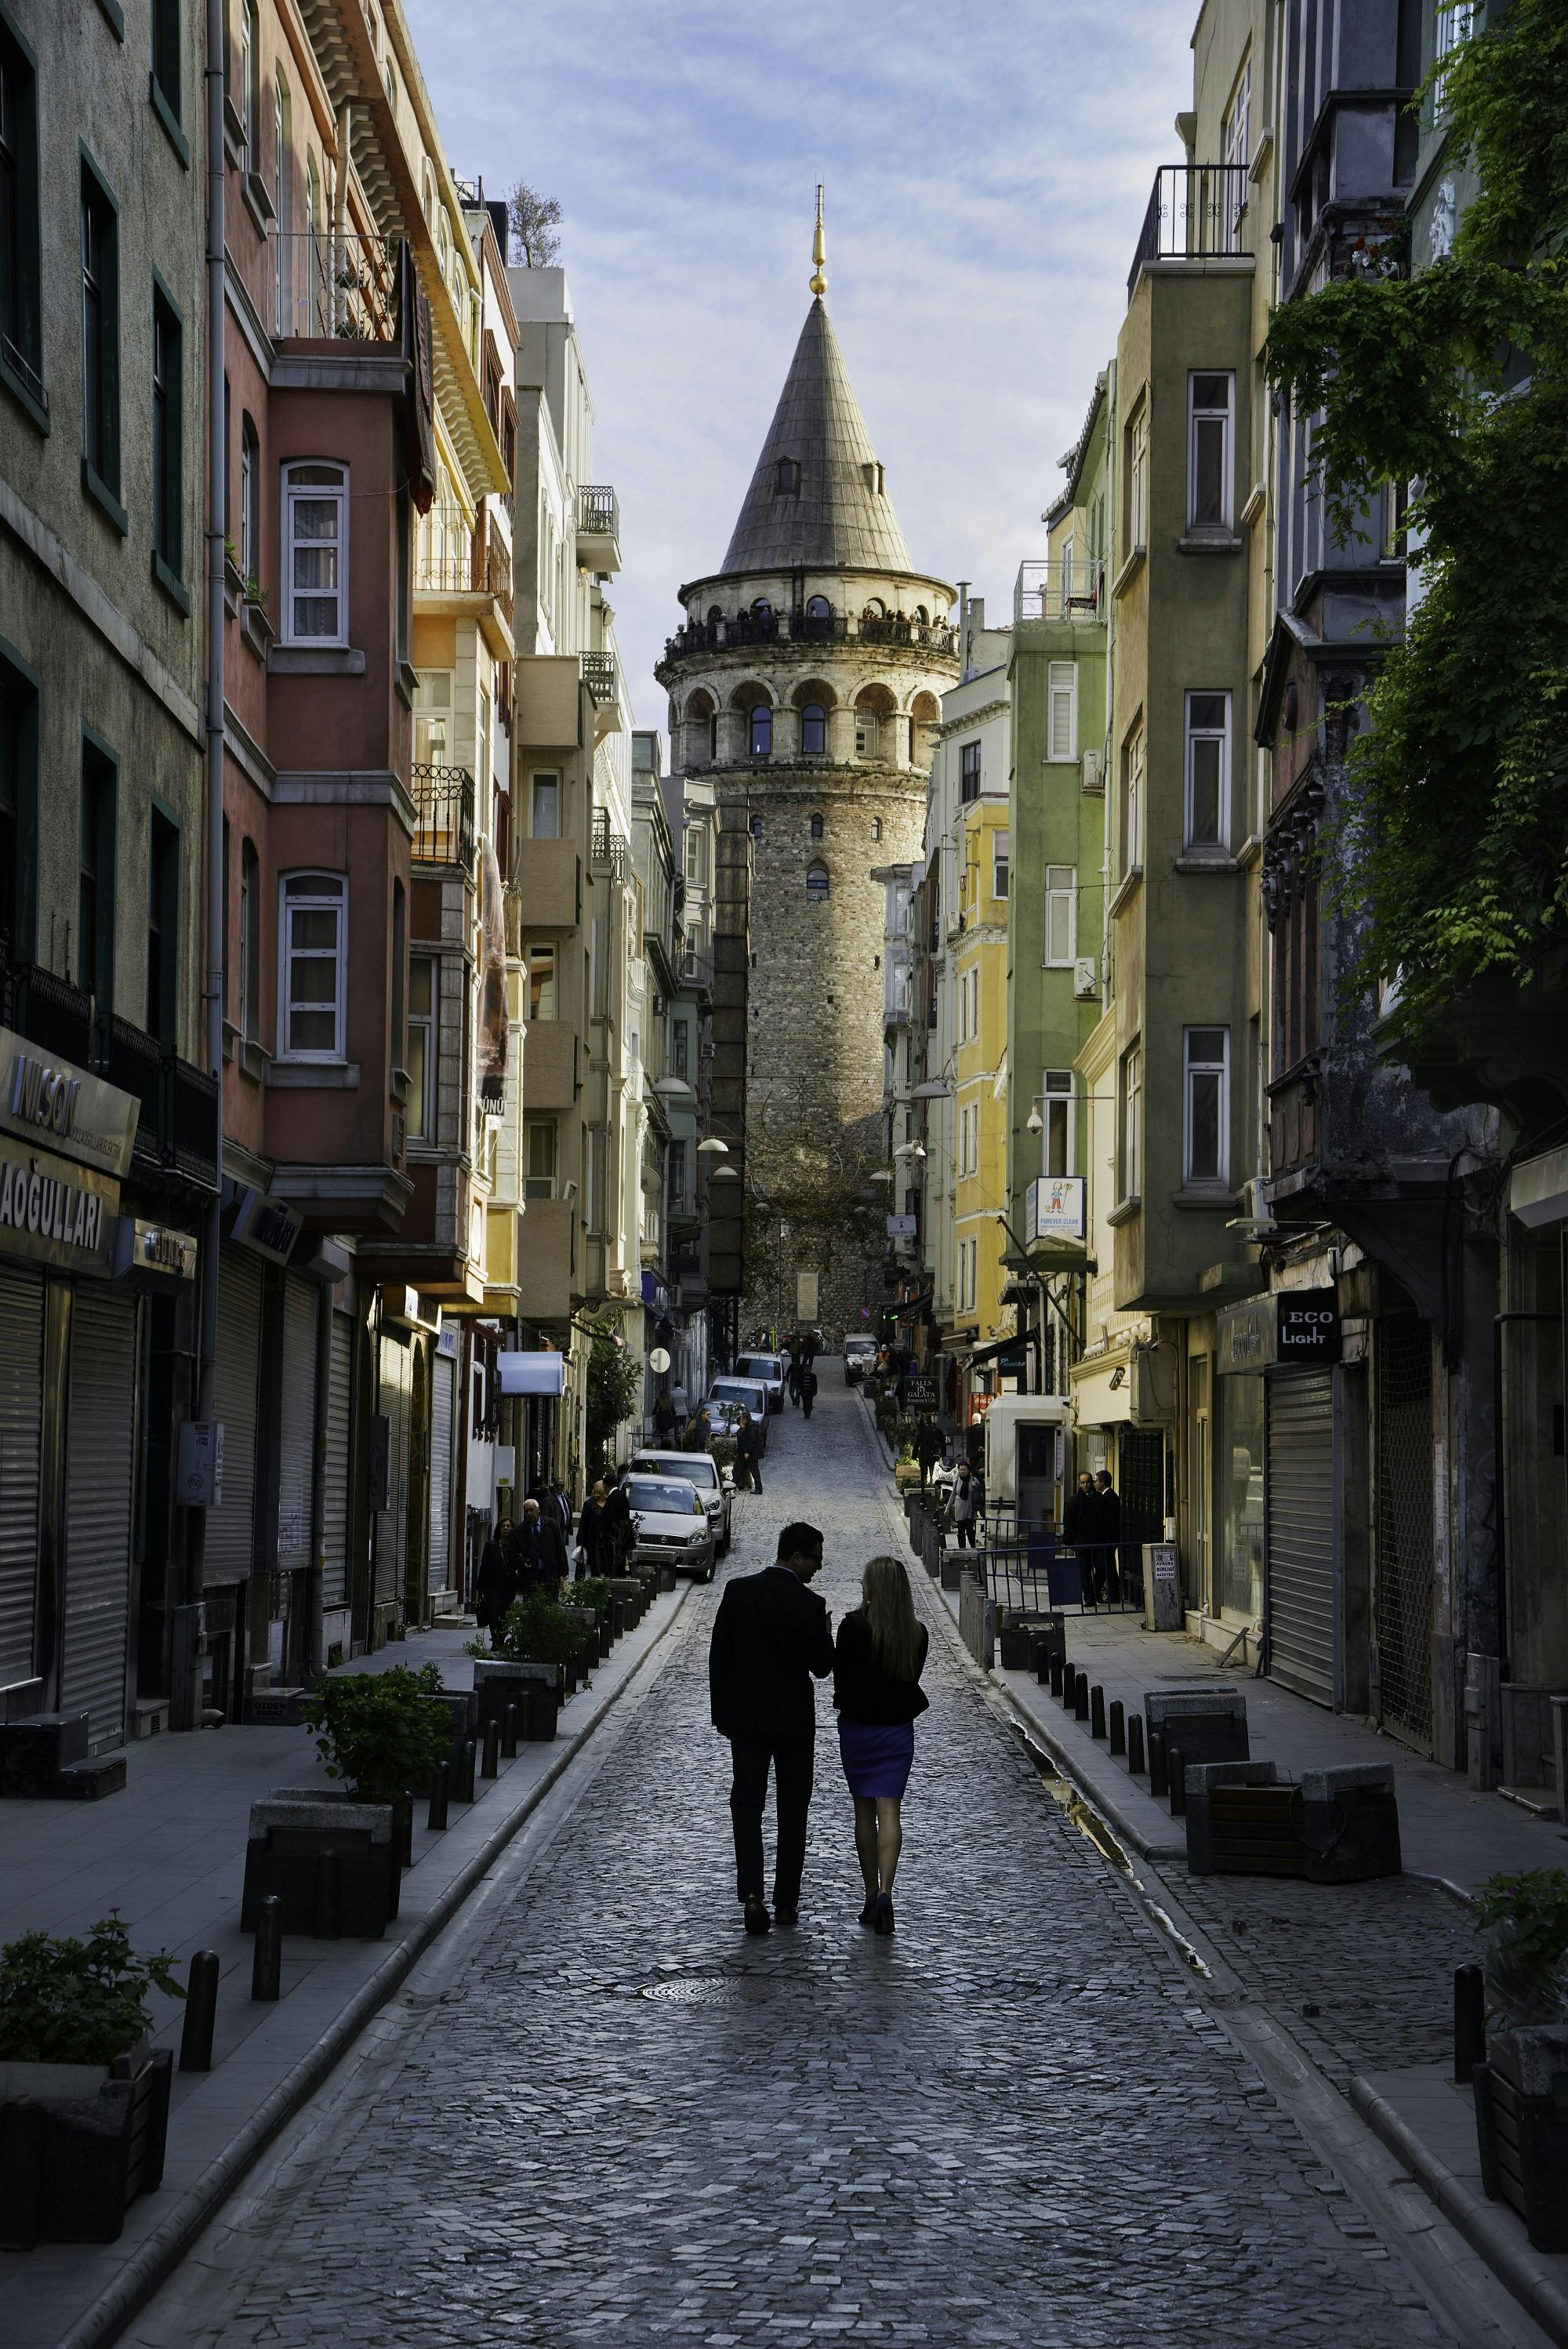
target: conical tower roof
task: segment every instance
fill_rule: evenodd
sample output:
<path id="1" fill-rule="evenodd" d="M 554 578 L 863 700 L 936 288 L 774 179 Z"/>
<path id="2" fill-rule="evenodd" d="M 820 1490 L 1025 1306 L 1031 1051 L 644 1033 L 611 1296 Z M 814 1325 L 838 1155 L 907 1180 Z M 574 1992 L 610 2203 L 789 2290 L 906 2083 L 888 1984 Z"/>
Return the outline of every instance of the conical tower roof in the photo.
<path id="1" fill-rule="evenodd" d="M 913 569 L 824 303 L 814 298 L 721 569 L 725 574 L 812 568 L 854 567 L 910 574 Z M 799 468 L 781 487 L 780 466 L 788 460 Z"/>

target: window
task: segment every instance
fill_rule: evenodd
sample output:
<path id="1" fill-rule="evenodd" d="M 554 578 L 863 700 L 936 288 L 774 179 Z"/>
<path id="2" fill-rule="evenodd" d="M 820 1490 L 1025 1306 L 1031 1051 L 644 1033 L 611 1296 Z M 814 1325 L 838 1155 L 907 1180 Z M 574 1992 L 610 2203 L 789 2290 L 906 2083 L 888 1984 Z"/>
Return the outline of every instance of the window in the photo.
<path id="1" fill-rule="evenodd" d="M 827 623 L 832 616 L 830 603 L 824 597 L 817 594 L 807 600 L 805 614 L 808 621 L 817 624 Z"/>
<path id="2" fill-rule="evenodd" d="M 124 519 L 118 510 L 120 478 L 119 436 L 118 215 L 112 199 L 89 166 L 83 161 L 80 186 L 80 233 L 83 316 L 83 457 L 91 485 L 107 493 L 123 529 Z"/>
<path id="3" fill-rule="evenodd" d="M 1010 832 L 997 829 L 992 835 L 992 895 L 997 899 L 1006 899 L 1009 895 L 1010 871 Z"/>
<path id="4" fill-rule="evenodd" d="M 676 1018 L 672 1024 L 672 1072 L 682 1080 L 689 1077 L 689 1043 L 690 1023 L 686 1018 Z"/>
<path id="5" fill-rule="evenodd" d="M 882 823 L 881 817 L 873 817 L 871 821 L 871 837 L 873 843 L 880 843 L 882 837 Z"/>
<path id="6" fill-rule="evenodd" d="M 800 745 L 802 754 L 808 756 L 823 756 L 826 751 L 827 716 L 824 706 L 812 703 L 802 707 L 800 721 L 801 733 Z"/>
<path id="7" fill-rule="evenodd" d="M 526 1142 L 526 1171 L 524 1195 L 528 1199 L 552 1199 L 556 1195 L 557 1126 L 554 1120 L 528 1120 Z"/>
<path id="8" fill-rule="evenodd" d="M 1077 759 L 1077 662 L 1048 662 L 1047 667 L 1047 760 L 1054 761 L 1070 761 Z"/>
<path id="9" fill-rule="evenodd" d="M 760 703 L 751 710 L 749 718 L 748 739 L 749 754 L 755 759 L 771 756 L 773 738 L 773 714 L 770 707 Z"/>
<path id="10" fill-rule="evenodd" d="M 1140 1195 L 1142 1174 L 1142 1090 L 1140 1046 L 1134 1044 L 1123 1054 L 1121 1063 L 1119 1157 L 1119 1190 L 1122 1200 L 1133 1200 Z"/>
<path id="11" fill-rule="evenodd" d="M 490 692 L 481 687 L 479 697 L 478 729 L 478 744 L 479 779 L 481 792 L 488 795 L 494 778 L 492 761 L 492 706 Z"/>
<path id="12" fill-rule="evenodd" d="M 961 784 L 961 801 L 966 803 L 978 799 L 981 788 L 981 743 L 977 740 L 962 745 L 960 755 Z"/>
<path id="13" fill-rule="evenodd" d="M 666 1164 L 668 1213 L 673 1215 L 686 1212 L 689 1204 L 687 1184 L 687 1146 L 685 1139 L 677 1138 L 671 1141 L 668 1146 Z"/>
<path id="14" fill-rule="evenodd" d="M 779 460 L 777 468 L 777 494 L 783 496 L 799 496 L 800 485 L 800 466 L 797 460 L 786 458 Z"/>
<path id="15" fill-rule="evenodd" d="M 531 836 L 536 839 L 552 839 L 560 836 L 561 794 L 561 779 L 559 773 L 534 772 L 531 779 Z"/>
<path id="16" fill-rule="evenodd" d="M 1070 534 L 1061 543 L 1059 559 L 1059 588 L 1058 609 L 1060 613 L 1067 613 L 1075 591 L 1076 556 L 1076 540 Z"/>
<path id="17" fill-rule="evenodd" d="M 145 1025 L 147 1033 L 172 1052 L 178 1042 L 179 949 L 179 832 L 177 826 L 154 808 L 150 821 L 146 1009 Z"/>
<path id="18" fill-rule="evenodd" d="M 1460 43 L 1470 38 L 1474 31 L 1475 0 L 1455 0 L 1455 5 L 1439 5 L 1436 17 L 1435 58 L 1439 63 L 1450 55 Z"/>
<path id="19" fill-rule="evenodd" d="M 242 841 L 239 920 L 239 1029 L 242 1039 L 254 1040 L 259 1035 L 261 974 L 261 944 L 260 863 L 254 843 L 247 837 Z"/>
<path id="20" fill-rule="evenodd" d="M 1191 691 L 1186 698 L 1185 843 L 1188 853 L 1213 854 L 1224 851 L 1228 838 L 1230 694 Z"/>
<path id="21" fill-rule="evenodd" d="M 37 423 L 46 424 L 47 409 L 42 377 L 36 78 L 33 56 L 0 19 L 0 377 L 16 392 Z"/>
<path id="22" fill-rule="evenodd" d="M 557 1018 L 556 951 L 552 944 L 531 946 L 528 951 L 529 982 L 529 1021 L 553 1020 Z"/>
<path id="23" fill-rule="evenodd" d="M 1223 1185 L 1228 1180 L 1228 1028 L 1187 1028 L 1184 1032 L 1184 1179 L 1188 1184 Z"/>
<path id="24" fill-rule="evenodd" d="M 1232 373 L 1195 372 L 1189 376 L 1188 528 L 1193 532 L 1228 533 L 1232 521 L 1232 436 L 1235 379 Z"/>
<path id="25" fill-rule="evenodd" d="M 1148 406 L 1141 403 L 1126 431 L 1127 523 L 1128 554 L 1147 544 L 1148 495 Z"/>
<path id="26" fill-rule="evenodd" d="M 1071 1176 L 1074 1165 L 1074 1081 L 1072 1071 L 1047 1070 L 1043 1074 L 1041 1154 L 1041 1174 L 1049 1179 Z"/>
<path id="27" fill-rule="evenodd" d="M 406 1071 L 407 1026 L 406 984 L 407 964 L 407 897 L 403 883 L 395 878 L 392 889 L 391 951 L 390 1054 L 392 1068 Z"/>
<path id="28" fill-rule="evenodd" d="M 241 438 L 240 568 L 247 592 L 260 578 L 261 549 L 260 506 L 260 454 L 258 435 L 253 419 L 248 411 L 242 411 Z"/>
<path id="29" fill-rule="evenodd" d="M 765 635 L 771 633 L 774 616 L 772 605 L 767 598 L 758 598 L 751 605 L 751 616 L 758 630 Z"/>
<path id="30" fill-rule="evenodd" d="M 876 711 L 861 708 L 855 712 L 856 749 L 857 757 L 874 758 L 878 755 L 880 734 L 880 722 Z"/>
<path id="31" fill-rule="evenodd" d="M 758 815 L 754 814 L 750 819 L 750 833 L 753 840 L 759 841 L 763 834 L 762 818 Z"/>
<path id="32" fill-rule="evenodd" d="M 337 464 L 306 461 L 284 468 L 283 570 L 285 585 L 284 617 L 286 641 L 295 644 L 344 645 L 347 642 L 346 555 L 348 505 L 348 469 Z"/>
<path id="33" fill-rule="evenodd" d="M 434 1025 L 438 994 L 436 979 L 438 966 L 434 957 L 416 954 L 410 957 L 408 970 L 408 1006 L 406 1067 L 410 1081 L 407 1108 L 408 1138 L 412 1140 L 434 1141 L 437 1129 L 437 1087 L 438 1067 Z"/>
<path id="34" fill-rule="evenodd" d="M 1225 166 L 1245 171 L 1251 162 L 1250 130 L 1251 59 L 1243 67 L 1232 100 L 1222 123 L 1222 161 Z"/>
<path id="35" fill-rule="evenodd" d="M 820 861 L 816 861 L 809 865 L 806 877 L 806 889 L 809 899 L 819 902 L 826 901 L 830 895 L 830 881 L 828 866 Z"/>
<path id="36" fill-rule="evenodd" d="M 685 841 L 685 874 L 687 884 L 694 887 L 701 887 L 707 880 L 707 839 L 705 830 L 701 825 L 694 823 L 686 827 Z"/>
<path id="37" fill-rule="evenodd" d="M 155 286 L 152 309 L 153 553 L 163 585 L 177 591 L 188 606 L 181 577 L 183 562 L 183 421 L 182 326 L 179 312 L 160 286 Z"/>
<path id="38" fill-rule="evenodd" d="M 346 885 L 342 876 L 316 871 L 283 875 L 281 884 L 282 918 L 280 949 L 280 1042 L 284 1057 L 298 1060 L 335 1061 L 343 1059 L 346 948 Z"/>
<path id="39" fill-rule="evenodd" d="M 424 668 L 420 673 L 414 698 L 414 754 L 416 765 L 443 768 L 449 763 L 453 683 L 452 672 Z"/>
<path id="40" fill-rule="evenodd" d="M 718 753 L 718 718 L 716 711 L 707 720 L 708 757 L 710 761 L 717 761 Z"/>
<path id="41" fill-rule="evenodd" d="M 293 313 L 294 210 L 293 187 L 292 105 L 286 79 L 280 69 L 275 78 L 273 91 L 273 182 L 276 219 L 272 237 L 276 332 L 280 337 L 298 332 Z"/>
<path id="42" fill-rule="evenodd" d="M 253 172 L 259 169 L 260 143 L 260 41 L 256 0 L 242 0 L 241 75 L 243 126 L 248 152 L 246 164 Z"/>
<path id="43" fill-rule="evenodd" d="M 1145 742 L 1142 724 L 1139 723 L 1129 736 L 1123 750 L 1121 811 L 1122 872 L 1125 876 L 1141 865 L 1143 846 Z"/>
<path id="44" fill-rule="evenodd" d="M 823 838 L 824 829 L 824 821 L 820 812 L 813 812 L 810 819 L 810 837 L 815 841 L 820 841 Z"/>
<path id="45" fill-rule="evenodd" d="M 118 763 L 106 747 L 86 740 L 83 744 L 80 782 L 77 923 L 77 986 L 94 999 L 99 1013 L 109 1014 L 116 1009 L 115 926 Z"/>
<path id="46" fill-rule="evenodd" d="M 1061 864 L 1046 867 L 1045 965 L 1053 968 L 1071 968 L 1076 956 L 1076 868 Z"/>

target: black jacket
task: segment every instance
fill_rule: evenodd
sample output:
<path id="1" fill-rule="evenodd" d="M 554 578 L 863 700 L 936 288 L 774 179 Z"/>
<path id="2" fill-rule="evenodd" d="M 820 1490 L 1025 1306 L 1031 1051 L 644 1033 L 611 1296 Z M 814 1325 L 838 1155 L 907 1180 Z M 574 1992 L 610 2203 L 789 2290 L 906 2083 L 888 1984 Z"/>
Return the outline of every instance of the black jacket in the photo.
<path id="1" fill-rule="evenodd" d="M 1093 1545 L 1104 1541 L 1103 1517 L 1099 1495 L 1075 1489 L 1065 1505 L 1063 1519 L 1063 1535 L 1068 1543 L 1077 1545 Z"/>
<path id="2" fill-rule="evenodd" d="M 568 1573 L 564 1537 L 558 1518 L 548 1516 L 542 1510 L 531 1532 L 525 1523 L 515 1532 L 513 1555 L 516 1564 L 520 1586 L 525 1593 L 545 1582 L 563 1580 Z"/>
<path id="3" fill-rule="evenodd" d="M 1097 1494 L 1100 1522 L 1100 1538 L 1107 1543 L 1117 1543 L 1120 1537 L 1121 1506 L 1119 1496 L 1113 1488 L 1100 1488 Z"/>
<path id="4" fill-rule="evenodd" d="M 748 1420 L 745 1426 L 738 1428 L 735 1440 L 737 1457 L 753 1462 L 761 1455 L 761 1433 L 756 1420 Z"/>
<path id="5" fill-rule="evenodd" d="M 825 1603 L 789 1568 L 777 1566 L 730 1582 L 725 1589 L 712 1636 L 708 1663 L 713 1725 L 725 1736 L 774 1743 L 811 1738 L 815 1733 L 816 1708 L 810 1677 L 825 1678 L 833 1669 L 833 1645 Z"/>
<path id="6" fill-rule="evenodd" d="M 518 1583 L 515 1567 L 499 1541 L 492 1537 L 484 1546 L 475 1588 L 475 1614 L 480 1626 L 499 1622 L 517 1596 Z"/>
<path id="7" fill-rule="evenodd" d="M 892 1679 L 878 1666 L 863 1609 L 857 1609 L 844 1618 L 838 1630 L 834 1661 L 834 1704 L 844 1718 L 883 1726 L 912 1722 L 929 1706 L 929 1700 L 917 1684 L 928 1653 L 929 1635 L 925 1625 L 918 1625 L 918 1658 L 914 1681 L 902 1682 Z"/>

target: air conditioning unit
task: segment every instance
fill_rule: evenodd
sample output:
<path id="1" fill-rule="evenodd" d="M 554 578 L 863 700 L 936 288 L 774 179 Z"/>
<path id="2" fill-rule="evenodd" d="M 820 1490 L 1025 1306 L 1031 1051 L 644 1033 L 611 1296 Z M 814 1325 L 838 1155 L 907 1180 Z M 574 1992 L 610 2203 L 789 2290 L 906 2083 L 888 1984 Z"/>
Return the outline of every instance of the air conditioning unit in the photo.
<path id="1" fill-rule="evenodd" d="M 1262 1224 L 1272 1224 L 1274 1220 L 1272 1206 L 1265 1195 L 1264 1178 L 1253 1177 L 1244 1181 L 1242 1186 L 1244 1217 Z"/>
<path id="2" fill-rule="evenodd" d="M 1081 757 L 1081 791 L 1086 795 L 1102 795 L 1104 789 L 1104 755 L 1101 750 L 1085 750 Z"/>
<path id="3" fill-rule="evenodd" d="M 1099 989 L 1097 960 L 1092 957 L 1079 957 L 1074 963 L 1074 997 L 1080 1000 L 1092 1000 L 1098 996 Z"/>

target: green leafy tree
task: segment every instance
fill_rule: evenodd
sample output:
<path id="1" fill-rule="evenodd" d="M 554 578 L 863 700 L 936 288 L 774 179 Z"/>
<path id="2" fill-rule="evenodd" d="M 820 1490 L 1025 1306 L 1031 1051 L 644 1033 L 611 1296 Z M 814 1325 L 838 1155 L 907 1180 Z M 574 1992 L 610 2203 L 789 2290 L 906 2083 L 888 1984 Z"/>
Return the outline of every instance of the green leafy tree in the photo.
<path id="1" fill-rule="evenodd" d="M 559 264 L 561 245 L 559 231 L 563 213 L 559 200 L 545 197 L 521 179 L 513 185 L 507 197 L 508 216 L 513 242 L 524 267 L 540 268 Z"/>
<path id="2" fill-rule="evenodd" d="M 1484 981 L 1524 987 L 1568 947 L 1568 19 L 1559 0 L 1514 0 L 1506 15 L 1444 58 L 1415 102 L 1439 104 L 1451 133 L 1447 170 L 1470 160 L 1481 184 L 1445 257 L 1408 276 L 1370 267 L 1281 307 L 1270 329 L 1269 373 L 1307 411 L 1320 411 L 1314 469 L 1341 534 L 1361 532 L 1376 492 L 1408 486 L 1409 562 L 1419 581 L 1404 643 L 1389 647 L 1367 697 L 1371 724 L 1350 746 L 1351 805 L 1337 820 L 1325 869 L 1344 907 L 1359 917 L 1360 950 L 1346 984 L 1358 996 L 1398 971 L 1401 988 L 1387 1032 L 1396 1046 L 1418 1049 L 1454 995 Z"/>
<path id="3" fill-rule="evenodd" d="M 601 1468 L 616 1431 L 639 1407 L 643 1386 L 642 1361 L 626 1348 L 613 1320 L 601 1320 L 593 1325 L 587 1371 L 586 1393 L 587 1435 L 591 1460 Z"/>

